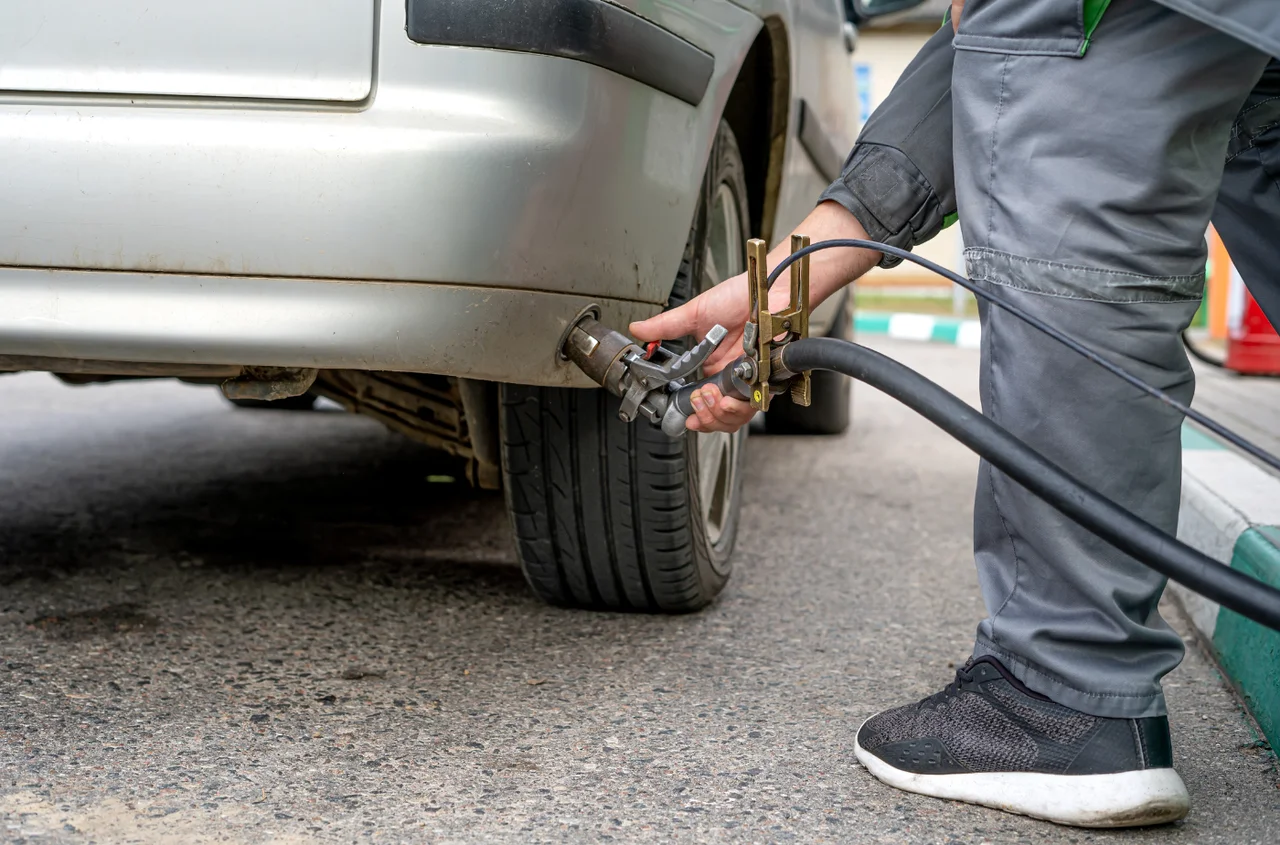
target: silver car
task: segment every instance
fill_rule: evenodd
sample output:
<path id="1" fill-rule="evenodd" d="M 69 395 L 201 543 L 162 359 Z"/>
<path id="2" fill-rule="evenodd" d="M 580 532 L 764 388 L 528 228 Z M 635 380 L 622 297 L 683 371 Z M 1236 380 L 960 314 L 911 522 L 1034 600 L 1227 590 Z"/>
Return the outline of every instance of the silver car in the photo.
<path id="1" fill-rule="evenodd" d="M 473 485 L 504 489 L 527 578 L 538 595 L 561 605 L 683 612 L 709 603 L 728 578 L 739 509 L 742 436 L 704 435 L 674 441 L 646 426 L 621 424 L 612 401 L 557 356 L 558 340 L 588 307 L 617 328 L 682 301 L 742 269 L 747 238 L 780 239 L 804 215 L 839 168 L 856 130 L 850 62 L 857 18 L 912 6 L 919 0 L 222 0 L 213 4 L 143 0 L 0 0 L 0 371 L 45 370 L 75 382 L 151 375 L 218 384 L 236 402 L 305 405 L 322 395 L 460 458 Z M 848 396 L 821 384 L 813 408 L 779 407 L 767 420 L 776 431 L 839 431 L 847 424 Z M 819 330 L 846 328 L 845 304 L 833 302 L 814 323 Z"/>

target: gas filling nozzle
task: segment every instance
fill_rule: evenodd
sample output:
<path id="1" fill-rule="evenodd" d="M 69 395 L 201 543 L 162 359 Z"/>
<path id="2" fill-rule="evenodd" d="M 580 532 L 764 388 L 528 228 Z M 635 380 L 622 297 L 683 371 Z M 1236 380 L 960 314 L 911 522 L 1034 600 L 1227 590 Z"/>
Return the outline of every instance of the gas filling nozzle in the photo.
<path id="1" fill-rule="evenodd" d="M 741 378 L 734 379 L 731 374 L 742 370 L 742 360 L 716 376 L 691 384 L 686 380 L 694 376 L 728 333 L 722 326 L 716 325 L 703 340 L 685 352 L 676 352 L 661 346 L 655 347 L 650 354 L 628 338 L 600 323 L 594 316 L 588 315 L 580 320 L 567 334 L 562 353 L 591 379 L 622 400 L 618 417 L 629 424 L 641 415 L 673 437 L 681 436 L 685 429 L 685 421 L 693 412 L 691 397 L 694 389 L 708 383 L 722 384 L 722 391 L 745 399 L 749 397 L 749 388 Z"/>
<path id="2" fill-rule="evenodd" d="M 690 382 L 727 335 L 725 327 L 716 324 L 702 340 L 686 351 L 678 352 L 659 345 L 649 353 L 625 336 L 601 324 L 593 313 L 583 317 L 569 330 L 560 352 L 595 382 L 620 399 L 619 419 L 630 424 L 641 414 L 673 438 L 684 434 L 686 420 L 695 413 L 691 398 L 697 389 L 713 384 L 723 395 L 747 401 L 760 410 L 767 410 L 771 396 L 788 390 L 796 404 L 809 405 L 809 374 L 795 373 L 785 366 L 783 352 L 788 342 L 808 336 L 808 256 L 792 265 L 790 305 L 778 313 L 769 312 L 765 242 L 754 238 L 747 245 L 748 283 L 751 303 L 743 341 L 744 355 L 711 377 Z M 808 237 L 792 236 L 792 252 L 808 246 Z"/>

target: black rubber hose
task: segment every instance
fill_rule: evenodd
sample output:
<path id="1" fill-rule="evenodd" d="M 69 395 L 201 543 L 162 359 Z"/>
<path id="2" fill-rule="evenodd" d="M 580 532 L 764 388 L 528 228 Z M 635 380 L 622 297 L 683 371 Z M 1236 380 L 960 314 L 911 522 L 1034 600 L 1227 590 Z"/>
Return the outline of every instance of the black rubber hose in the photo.
<path id="1" fill-rule="evenodd" d="M 1225 369 L 1225 364 L 1223 360 L 1214 358 L 1203 352 L 1190 338 L 1188 332 L 1184 331 L 1181 334 L 1181 338 L 1186 349 L 1192 356 L 1203 363 L 1216 368 L 1221 369 Z"/>
<path id="2" fill-rule="evenodd" d="M 866 383 L 915 410 L 1063 514 L 1152 569 L 1231 610 L 1274 630 L 1280 630 L 1280 591 L 1224 565 L 1143 520 L 1087 486 L 954 395 L 908 367 L 863 346 L 843 340 L 810 338 L 794 341 L 784 348 L 781 361 L 793 372 L 817 369 L 837 371 Z"/>

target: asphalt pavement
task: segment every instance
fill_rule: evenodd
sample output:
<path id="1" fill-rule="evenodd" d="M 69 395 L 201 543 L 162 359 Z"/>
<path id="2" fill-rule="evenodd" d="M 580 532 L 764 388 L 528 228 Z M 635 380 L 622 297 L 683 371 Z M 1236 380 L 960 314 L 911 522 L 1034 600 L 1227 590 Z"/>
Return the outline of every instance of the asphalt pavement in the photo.
<path id="1" fill-rule="evenodd" d="M 337 412 L 248 411 L 232 408 L 213 389 L 150 381 L 71 389 L 40 373 L 0 377 L 0 841 L 36 843 L 572 842 L 1274 843 L 1280 826 L 1280 774 L 1233 696 L 1195 643 L 1167 685 L 1178 765 L 1193 796 L 1192 814 L 1179 825 L 1110 834 L 1068 829 L 979 808 L 898 793 L 874 781 L 852 757 L 854 730 L 867 715 L 938 690 L 966 657 L 981 607 L 969 553 L 974 457 L 907 411 L 864 388 L 855 395 L 855 429 L 841 439 L 752 437 L 735 575 L 723 598 L 704 613 L 679 617 L 598 614 L 551 609 L 531 597 L 516 566 L 500 497 L 442 481 L 448 465 L 372 422 Z M 976 393 L 975 351 L 887 341 L 876 344 L 973 399 Z"/>

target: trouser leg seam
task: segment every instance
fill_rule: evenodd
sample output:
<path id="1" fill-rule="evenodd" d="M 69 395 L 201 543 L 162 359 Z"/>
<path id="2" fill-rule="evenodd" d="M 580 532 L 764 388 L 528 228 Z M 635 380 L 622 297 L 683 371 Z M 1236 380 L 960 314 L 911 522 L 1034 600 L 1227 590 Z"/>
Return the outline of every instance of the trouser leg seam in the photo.
<path id="1" fill-rule="evenodd" d="M 991 132 L 990 167 L 987 188 L 988 216 L 985 244 L 993 244 L 995 201 L 995 181 L 997 177 L 997 152 L 999 124 L 1003 109 L 1009 57 L 1005 56 L 1001 64 L 1001 79 L 999 95 Z M 996 618 L 1009 603 L 1017 592 L 1021 567 L 1021 562 L 1016 542 L 1000 503 L 993 466 L 988 462 L 987 470 L 993 504 L 1009 543 L 1014 561 L 1013 586 L 999 607 L 990 614 L 992 636 L 996 637 Z M 995 386 L 996 352 L 995 309 L 989 311 L 990 362 L 992 383 L 990 416 L 994 420 L 998 418 L 998 405 Z"/>
<path id="2" fill-rule="evenodd" d="M 986 466 L 993 504 L 1010 545 L 1014 561 L 1013 586 L 999 607 L 990 613 L 992 637 L 996 638 L 996 620 L 998 616 L 1009 603 L 1017 592 L 1021 567 L 1021 562 L 1016 543 L 1001 505 L 997 490 L 993 466 L 987 461 Z M 988 311 L 989 342 L 989 357 L 993 386 L 990 403 L 990 418 L 994 421 L 998 420 L 997 397 L 994 387 L 996 363 L 996 342 L 998 334 L 994 329 L 995 309 Z"/>

